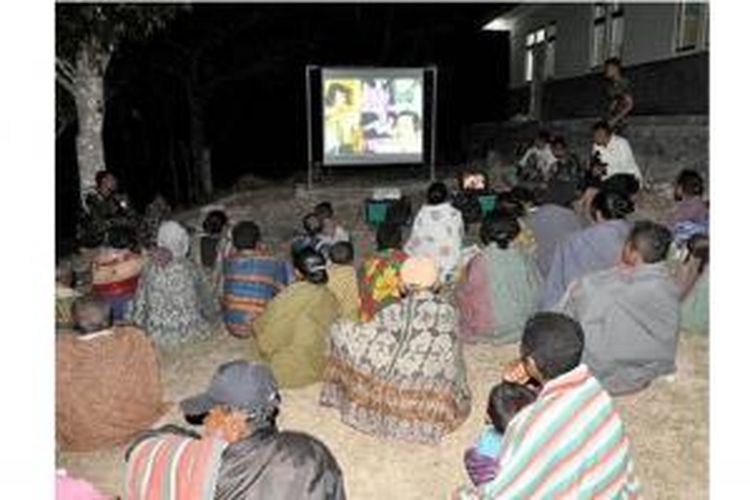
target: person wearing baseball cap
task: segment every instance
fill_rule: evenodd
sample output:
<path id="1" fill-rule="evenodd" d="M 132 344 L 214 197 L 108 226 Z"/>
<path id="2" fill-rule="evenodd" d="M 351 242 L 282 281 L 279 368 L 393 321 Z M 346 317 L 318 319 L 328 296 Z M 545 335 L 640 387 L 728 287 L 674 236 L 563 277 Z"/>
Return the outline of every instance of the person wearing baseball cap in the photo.
<path id="1" fill-rule="evenodd" d="M 181 401 L 180 406 L 188 423 L 203 426 L 200 435 L 171 425 L 148 433 L 128 451 L 128 483 L 147 489 L 153 484 L 160 484 L 161 492 L 175 484 L 178 491 L 197 482 L 203 498 L 218 500 L 346 500 L 343 475 L 335 458 L 322 442 L 305 433 L 278 430 L 276 422 L 281 402 L 278 385 L 269 366 L 263 363 L 235 360 L 219 366 L 206 391 Z M 164 460 L 152 460 L 153 438 L 161 439 L 162 449 L 169 447 Z M 190 467 L 189 463 L 204 463 L 204 467 Z"/>

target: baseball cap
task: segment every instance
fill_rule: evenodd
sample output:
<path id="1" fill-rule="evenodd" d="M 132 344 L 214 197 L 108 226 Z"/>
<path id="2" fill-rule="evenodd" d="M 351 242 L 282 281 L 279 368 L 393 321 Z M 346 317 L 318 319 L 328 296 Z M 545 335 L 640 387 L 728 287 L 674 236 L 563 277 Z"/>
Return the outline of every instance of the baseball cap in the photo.
<path id="1" fill-rule="evenodd" d="M 198 416 L 206 413 L 216 406 L 227 406 L 247 410 L 251 415 L 257 411 L 271 407 L 278 407 L 281 401 L 277 383 L 269 367 L 265 364 L 240 360 L 235 360 L 222 365 L 217 369 L 207 390 L 202 393 L 184 400 L 179 404 L 186 416 Z"/>

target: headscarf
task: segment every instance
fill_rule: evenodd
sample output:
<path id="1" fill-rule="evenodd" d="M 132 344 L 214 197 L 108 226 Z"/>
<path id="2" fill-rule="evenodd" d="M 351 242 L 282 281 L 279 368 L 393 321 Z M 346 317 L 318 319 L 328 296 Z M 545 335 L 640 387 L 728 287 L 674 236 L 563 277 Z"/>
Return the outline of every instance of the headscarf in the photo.
<path id="1" fill-rule="evenodd" d="M 430 289 L 438 280 L 438 270 L 434 261 L 427 257 L 422 257 L 414 256 L 405 260 L 400 270 L 401 283 L 406 287 L 421 289 Z"/>
<path id="2" fill-rule="evenodd" d="M 187 256 L 190 244 L 190 239 L 186 230 L 178 223 L 174 221 L 166 221 L 161 224 L 158 231 L 157 240 L 157 246 L 169 250 L 174 258 L 179 258 Z"/>

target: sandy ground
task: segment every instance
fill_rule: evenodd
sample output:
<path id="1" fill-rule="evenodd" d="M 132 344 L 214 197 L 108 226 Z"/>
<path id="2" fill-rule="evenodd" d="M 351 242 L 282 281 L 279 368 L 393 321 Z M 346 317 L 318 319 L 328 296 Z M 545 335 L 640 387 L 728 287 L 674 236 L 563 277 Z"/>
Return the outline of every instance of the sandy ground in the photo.
<path id="1" fill-rule="evenodd" d="M 353 500 L 380 499 L 408 500 L 446 498 L 453 489 L 467 481 L 462 462 L 464 448 L 473 440 L 481 425 L 488 391 L 498 381 L 500 366 L 515 356 L 516 346 L 469 345 L 465 347 L 465 356 L 473 397 L 471 414 L 462 426 L 436 446 L 419 445 L 380 440 L 358 432 L 341 423 L 336 412 L 318 405 L 319 384 L 296 390 L 284 392 L 280 428 L 306 431 L 316 436 L 329 446 L 344 472 L 347 494 Z M 618 401 L 635 453 L 637 472 L 644 486 L 646 497 L 657 499 L 699 499 L 708 497 L 708 343 L 706 338 L 686 337 L 681 340 L 678 361 L 678 372 L 674 381 L 660 380 L 644 392 Z M 254 356 L 253 343 L 220 335 L 212 340 L 184 347 L 180 351 L 162 356 L 162 374 L 168 400 L 175 401 L 203 390 L 215 368 L 226 360 Z M 75 476 L 87 478 L 104 492 L 115 495 L 121 494 L 124 470 L 123 449 L 118 448 L 91 453 L 60 453 L 57 464 Z M 181 423 L 179 413 L 174 408 L 161 422 Z"/>
<path id="2" fill-rule="evenodd" d="M 348 497 L 355 500 L 379 499 L 406 500 L 447 498 L 454 488 L 468 481 L 462 463 L 463 451 L 473 440 L 481 427 L 488 390 L 498 381 L 501 365 L 515 357 L 517 346 L 465 346 L 465 357 L 473 399 L 471 415 L 462 426 L 436 447 L 378 440 L 342 425 L 336 411 L 318 406 L 319 383 L 304 389 L 284 392 L 280 428 L 306 431 L 318 437 L 329 446 L 344 472 Z M 647 498 L 688 500 L 708 497 L 708 340 L 704 338 L 682 338 L 678 358 L 678 373 L 673 381 L 661 380 L 642 393 L 617 400 L 633 445 L 637 470 Z M 167 400 L 175 401 L 203 390 L 216 367 L 227 360 L 256 356 L 251 341 L 243 341 L 221 334 L 209 341 L 183 347 L 174 352 L 162 354 L 162 374 Z M 267 241 L 278 249 L 292 233 L 300 217 L 322 198 L 318 195 L 297 196 L 291 187 L 276 186 L 270 189 L 261 189 L 226 200 L 224 206 L 234 219 L 250 218 L 260 222 Z M 120 495 L 124 471 L 123 448 L 118 448 L 92 453 L 59 453 L 56 463 L 74 475 L 88 479 L 103 491 L 113 495 Z M 341 191 L 325 190 L 322 194 L 333 201 L 338 215 L 352 233 L 359 252 L 371 250 L 373 237 L 361 220 L 362 199 L 366 196 L 368 189 L 350 189 Z M 660 219 L 668 205 L 666 195 L 641 198 L 636 217 Z M 180 219 L 194 225 L 199 222 L 199 212 L 184 213 Z M 180 416 L 174 408 L 160 423 L 180 423 Z M 415 209 L 420 201 L 415 198 Z"/>

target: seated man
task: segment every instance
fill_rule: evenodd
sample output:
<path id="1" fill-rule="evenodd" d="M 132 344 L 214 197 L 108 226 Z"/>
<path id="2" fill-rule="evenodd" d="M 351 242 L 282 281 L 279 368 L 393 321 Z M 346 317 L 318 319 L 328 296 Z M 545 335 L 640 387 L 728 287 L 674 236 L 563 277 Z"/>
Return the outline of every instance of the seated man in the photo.
<path id="1" fill-rule="evenodd" d="M 315 206 L 313 211 L 323 223 L 321 238 L 327 246 L 331 246 L 338 242 L 350 242 L 350 235 L 338 222 L 335 217 L 331 202 L 321 202 Z"/>
<path id="2" fill-rule="evenodd" d="M 261 235 L 257 225 L 250 221 L 242 221 L 235 226 L 232 231 L 233 249 L 223 264 L 223 297 L 222 302 L 224 321 L 229 333 L 239 337 L 247 337 L 251 332 L 252 321 L 261 314 L 270 300 L 292 281 L 291 270 L 287 264 L 278 260 L 269 253 L 259 247 Z"/>
<path id="3" fill-rule="evenodd" d="M 579 324 L 566 316 L 555 313 L 539 313 L 531 318 L 526 325 L 520 348 L 521 360 L 508 367 L 504 377 L 506 381 L 541 387 L 536 400 L 511 419 L 503 436 L 503 444 L 498 461 L 499 467 L 493 480 L 476 488 L 463 488 L 453 497 L 461 500 L 488 499 L 565 498 L 638 498 L 640 487 L 634 475 L 629 440 L 612 400 L 586 366 L 580 363 L 584 345 L 584 335 Z"/>
<path id="4" fill-rule="evenodd" d="M 206 392 L 182 401 L 181 406 L 189 423 L 203 424 L 203 437 L 173 426 L 146 433 L 133 444 L 126 454 L 128 498 L 140 498 L 137 492 L 146 490 L 196 492 L 196 496 L 184 496 L 184 498 L 209 498 L 217 500 L 344 500 L 346 496 L 341 469 L 326 445 L 308 434 L 278 430 L 276 423 L 281 399 L 275 379 L 266 365 L 239 360 L 220 365 Z M 158 456 L 151 453 L 157 446 L 166 450 L 165 459 L 157 460 Z M 205 467 L 190 467 L 195 462 L 202 463 Z"/>
<path id="5" fill-rule="evenodd" d="M 645 388 L 654 378 L 674 372 L 679 328 L 679 290 L 664 262 L 672 239 L 668 229 L 652 222 L 637 222 L 623 247 L 623 265 L 589 275 L 572 284 L 558 307 L 560 311 L 570 315 L 582 324 L 586 339 L 583 360 L 612 395 L 632 393 Z"/>
<path id="6" fill-rule="evenodd" d="M 570 151 L 565 140 L 562 136 L 555 136 L 551 142 L 551 150 L 555 160 L 550 169 L 549 174 L 546 179 L 548 181 L 554 180 L 573 183 L 577 187 L 582 186 L 584 178 L 584 169 L 579 159 L 574 153 Z"/>
<path id="7" fill-rule="evenodd" d="M 96 190 L 86 195 L 83 216 L 78 227 L 78 240 L 83 243 L 90 241 L 98 241 L 107 245 L 110 229 L 115 226 L 127 226 L 137 231 L 139 223 L 138 216 L 131 206 L 126 195 L 118 192 L 118 185 L 116 177 L 109 171 L 101 171 L 96 173 Z"/>
<path id="8" fill-rule="evenodd" d="M 572 207 L 576 197 L 576 187 L 572 182 L 562 181 L 553 181 L 549 186 L 543 198 L 542 203 L 535 211 L 527 215 L 524 219 L 533 234 L 536 245 L 535 258 L 542 277 L 546 278 L 551 266 L 556 246 L 569 235 L 581 230 L 585 227 L 585 220 L 576 213 Z"/>
<path id="9" fill-rule="evenodd" d="M 341 317 L 353 321 L 358 321 L 360 316 L 360 295 L 358 286 L 357 271 L 353 264 L 354 260 L 354 249 L 351 243 L 347 241 L 340 241 L 331 246 L 330 251 L 330 263 L 328 267 L 329 280 L 327 284 L 328 287 L 338 300 L 341 312 Z"/>
<path id="10" fill-rule="evenodd" d="M 642 183 L 642 175 L 639 167 L 636 162 L 628 140 L 615 134 L 608 123 L 604 121 L 599 121 L 592 126 L 593 138 L 592 155 L 607 167 L 601 181 L 607 181 L 616 176 L 632 176 L 638 183 Z M 618 182 L 610 181 L 611 184 L 623 184 L 631 190 L 630 186 L 631 182 L 624 181 Z"/>
<path id="11" fill-rule="evenodd" d="M 518 163 L 519 178 L 524 181 L 540 181 L 547 177 L 556 159 L 552 152 L 549 132 L 542 130 L 537 133 L 532 145 L 526 151 Z"/>
<path id="12" fill-rule="evenodd" d="M 67 451 L 88 451 L 126 443 L 138 433 L 152 425 L 168 408 L 163 402 L 156 353 L 151 343 L 141 331 L 133 327 L 112 327 L 110 306 L 105 302 L 91 297 L 83 297 L 76 301 L 73 307 L 77 333 L 59 333 L 56 340 L 56 440 L 60 449 Z"/>
<path id="13" fill-rule="evenodd" d="M 677 177 L 674 187 L 674 198 L 676 205 L 668 217 L 667 224 L 672 233 L 677 245 L 682 246 L 694 235 L 707 234 L 709 225 L 709 213 L 707 203 L 703 200 L 704 188 L 703 180 L 699 173 L 693 170 L 685 169 Z"/>

